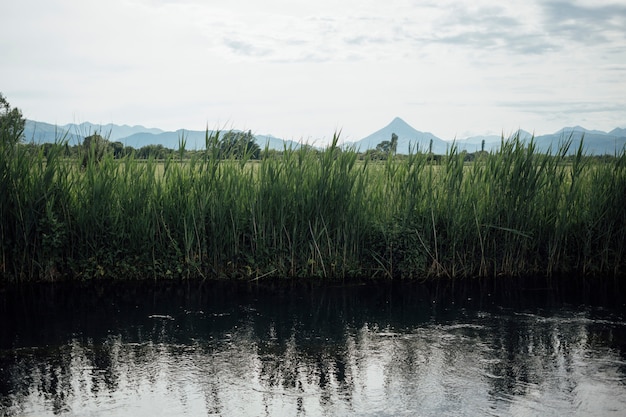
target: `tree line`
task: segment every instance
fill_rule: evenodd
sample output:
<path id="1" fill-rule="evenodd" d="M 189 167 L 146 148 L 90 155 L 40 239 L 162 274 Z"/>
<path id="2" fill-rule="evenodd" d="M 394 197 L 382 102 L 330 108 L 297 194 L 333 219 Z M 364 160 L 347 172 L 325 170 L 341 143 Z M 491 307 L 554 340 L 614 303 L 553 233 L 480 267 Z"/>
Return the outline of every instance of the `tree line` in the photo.
<path id="1" fill-rule="evenodd" d="M 101 160 L 104 156 L 109 155 L 115 159 L 120 159 L 132 156 L 138 159 L 150 159 L 163 160 L 173 157 L 181 157 L 188 159 L 206 152 L 216 152 L 218 157 L 222 159 L 232 158 L 237 159 L 243 158 L 256 160 L 262 157 L 263 152 L 256 142 L 251 132 L 236 132 L 232 131 L 221 134 L 216 143 L 211 143 L 210 149 L 204 150 L 177 149 L 168 148 L 160 144 L 151 144 L 138 148 L 130 146 L 125 146 L 122 142 L 109 140 L 97 132 L 85 137 L 80 144 L 71 145 L 66 142 L 61 141 L 62 155 L 69 158 L 77 158 L 82 159 L 84 165 L 90 159 Z M 22 142 L 23 137 L 19 137 L 15 142 L 34 154 L 42 152 L 45 157 L 59 144 L 49 143 L 38 144 L 33 142 L 28 143 Z"/>

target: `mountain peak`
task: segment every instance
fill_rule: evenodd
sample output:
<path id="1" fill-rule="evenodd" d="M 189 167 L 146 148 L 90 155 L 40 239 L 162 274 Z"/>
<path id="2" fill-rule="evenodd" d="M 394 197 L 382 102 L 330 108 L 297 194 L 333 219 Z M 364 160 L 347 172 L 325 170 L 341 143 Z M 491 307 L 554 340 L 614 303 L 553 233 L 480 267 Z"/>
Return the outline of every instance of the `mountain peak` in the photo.
<path id="1" fill-rule="evenodd" d="M 567 134 L 578 133 L 593 134 L 606 135 L 607 133 L 602 131 L 596 130 L 590 130 L 583 127 L 579 125 L 575 125 L 577 126 L 563 128 L 556 132 L 554 133 L 559 134 Z"/>
<path id="2" fill-rule="evenodd" d="M 383 128 L 360 140 L 355 143 L 358 149 L 362 150 L 373 149 L 381 142 L 390 140 L 393 134 L 398 135 L 397 153 L 408 154 L 411 149 L 429 149 L 432 140 L 432 146 L 433 152 L 445 154 L 448 144 L 430 133 L 418 131 L 399 117 L 395 117 L 390 123 Z"/>
<path id="3" fill-rule="evenodd" d="M 616 128 L 609 132 L 610 135 L 621 137 L 626 137 L 626 128 Z"/>
<path id="4" fill-rule="evenodd" d="M 396 126 L 404 128 L 408 127 L 412 128 L 410 125 L 401 118 L 400 117 L 396 117 L 389 123 L 388 127 L 394 127 Z"/>

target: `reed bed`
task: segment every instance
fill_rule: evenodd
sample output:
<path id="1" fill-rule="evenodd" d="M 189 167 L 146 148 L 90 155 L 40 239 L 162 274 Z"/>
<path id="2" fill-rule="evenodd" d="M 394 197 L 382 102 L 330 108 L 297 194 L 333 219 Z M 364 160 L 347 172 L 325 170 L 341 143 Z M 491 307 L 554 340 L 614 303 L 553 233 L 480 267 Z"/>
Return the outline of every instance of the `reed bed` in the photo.
<path id="1" fill-rule="evenodd" d="M 46 154 L 31 155 L 21 146 L 0 144 L 0 238 L 0 273 L 3 281 L 115 278 L 226 278 L 243 279 L 315 277 L 331 280 L 365 277 L 420 279 L 436 277 L 462 278 L 570 274 L 585 276 L 623 277 L 626 263 L 626 152 L 604 162 L 584 155 L 582 146 L 573 158 L 567 156 L 568 141 L 551 155 L 537 153 L 533 143 L 523 145 L 517 137 L 508 138 L 497 153 L 484 154 L 468 165 L 454 146 L 439 163 L 418 152 L 400 160 L 390 157 L 384 164 L 359 161 L 357 151 L 339 149 L 337 136 L 325 151 L 285 149 L 280 157 L 268 157 L 253 165 L 246 159 L 222 158 L 212 150 L 220 137 L 207 135 L 207 152 L 190 160 L 174 157 L 161 164 L 154 160 L 139 162 L 132 155 L 118 161 L 107 155 L 101 162 L 91 160 L 83 168 L 80 161 L 61 159 L 61 143 Z"/>

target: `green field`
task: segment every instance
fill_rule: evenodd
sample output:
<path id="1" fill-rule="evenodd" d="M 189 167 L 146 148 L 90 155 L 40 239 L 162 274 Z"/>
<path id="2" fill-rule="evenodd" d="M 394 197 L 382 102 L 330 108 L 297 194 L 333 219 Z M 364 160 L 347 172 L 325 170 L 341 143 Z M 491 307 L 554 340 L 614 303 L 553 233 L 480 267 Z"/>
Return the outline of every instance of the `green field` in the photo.
<path id="1" fill-rule="evenodd" d="M 109 155 L 81 166 L 81 159 L 63 157 L 63 144 L 36 153 L 4 140 L 0 146 L 0 240 L 0 279 L 5 282 L 47 280 L 113 278 L 117 279 L 222 278 L 242 279 L 316 277 L 328 280 L 363 278 L 423 279 L 437 277 L 463 278 L 568 274 L 614 279 L 624 275 L 626 263 L 626 153 L 603 159 L 584 156 L 581 149 L 574 157 L 566 156 L 566 145 L 552 155 L 539 154 L 513 136 L 496 153 L 480 155 L 470 164 L 454 149 L 436 161 L 423 153 L 377 162 L 361 161 L 358 152 L 338 149 L 336 141 L 323 152 L 310 149 L 290 150 L 257 160 L 224 159 L 212 152 L 200 152 L 183 161 L 174 156 L 164 162 L 140 161 L 131 155 L 118 160 Z"/>

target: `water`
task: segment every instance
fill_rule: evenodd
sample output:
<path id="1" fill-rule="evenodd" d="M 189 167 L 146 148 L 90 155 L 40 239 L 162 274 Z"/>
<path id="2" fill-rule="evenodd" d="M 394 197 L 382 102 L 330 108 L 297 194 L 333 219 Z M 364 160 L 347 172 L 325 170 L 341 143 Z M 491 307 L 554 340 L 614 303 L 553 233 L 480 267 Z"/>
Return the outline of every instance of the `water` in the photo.
<path id="1" fill-rule="evenodd" d="M 581 297 L 545 291 L 514 291 L 505 296 L 482 291 L 448 290 L 414 284 L 341 287 L 215 284 L 157 284 L 143 283 L 71 286 L 47 285 L 0 291 L 0 415 L 41 416 L 329 416 L 346 415 L 369 416 L 623 416 L 626 409 L 626 327 L 623 301 L 618 297 L 592 300 L 584 290 Z"/>

